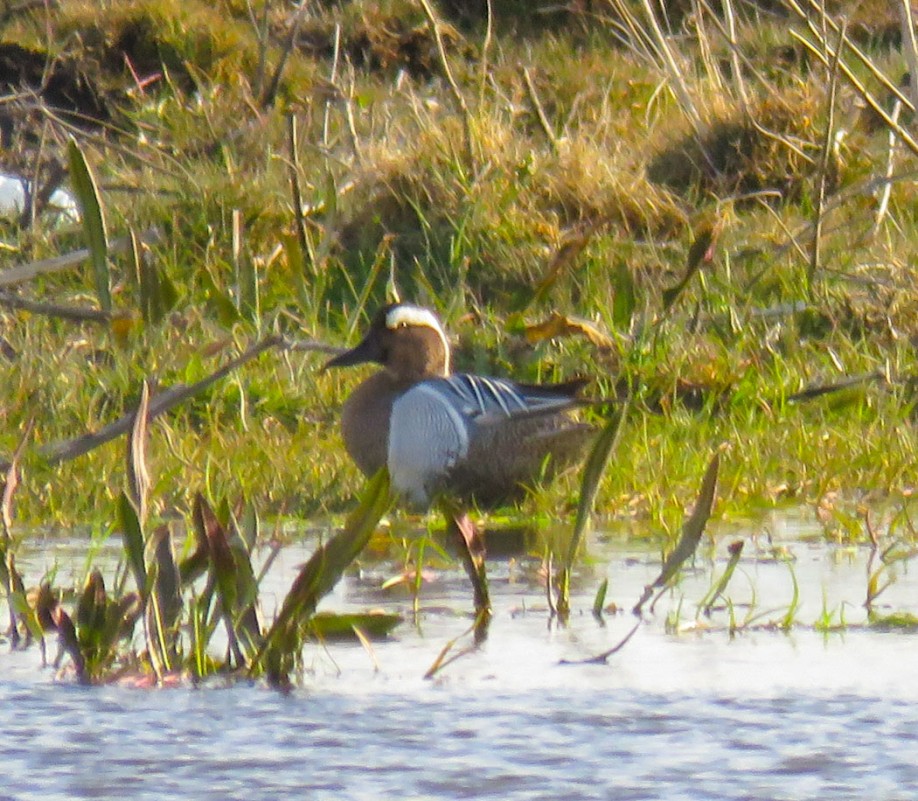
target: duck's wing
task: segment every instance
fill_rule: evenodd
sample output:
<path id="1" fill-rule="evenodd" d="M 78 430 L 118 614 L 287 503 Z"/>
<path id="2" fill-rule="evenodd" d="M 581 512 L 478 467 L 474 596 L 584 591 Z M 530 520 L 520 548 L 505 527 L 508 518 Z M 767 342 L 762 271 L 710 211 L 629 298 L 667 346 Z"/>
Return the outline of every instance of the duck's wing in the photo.
<path id="1" fill-rule="evenodd" d="M 464 374 L 458 374 L 436 381 L 443 384 L 442 389 L 462 411 L 464 416 L 477 426 L 507 424 L 509 420 L 555 416 L 582 404 L 575 395 L 585 382 L 578 381 L 552 385 L 534 385 L 517 383 L 509 380 Z"/>
<path id="2" fill-rule="evenodd" d="M 557 433 L 571 422 L 562 413 L 579 404 L 574 395 L 579 385 L 535 386 L 517 384 L 507 380 L 458 373 L 450 377 L 431 379 L 418 383 L 397 399 L 392 408 L 388 447 L 388 465 L 394 487 L 412 503 L 419 506 L 428 505 L 434 492 L 452 482 L 450 476 L 468 476 L 460 484 L 470 484 L 476 478 L 482 485 L 515 482 L 522 474 L 533 472 L 540 464 L 530 465 L 534 449 L 541 454 L 540 463 L 553 449 L 548 442 L 538 443 L 549 432 Z M 480 459 L 480 454 L 489 452 L 492 446 L 504 449 L 504 454 L 488 453 L 495 458 Z M 521 464 L 524 453 L 528 456 L 526 465 Z M 463 485 L 460 495 L 469 489 Z"/>

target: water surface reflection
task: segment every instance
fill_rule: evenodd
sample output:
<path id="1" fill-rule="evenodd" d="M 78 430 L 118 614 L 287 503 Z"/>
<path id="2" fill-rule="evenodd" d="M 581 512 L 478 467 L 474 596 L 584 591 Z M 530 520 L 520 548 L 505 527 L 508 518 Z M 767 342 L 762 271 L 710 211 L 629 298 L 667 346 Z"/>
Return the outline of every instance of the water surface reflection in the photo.
<path id="1" fill-rule="evenodd" d="M 724 564 L 729 537 L 722 537 L 663 599 L 629 644 L 605 665 L 564 665 L 609 649 L 634 625 L 630 613 L 607 615 L 601 623 L 588 612 L 601 577 L 611 580 L 608 600 L 628 609 L 660 567 L 656 548 L 598 535 L 591 544 L 589 565 L 578 578 L 574 617 L 563 628 L 549 619 L 535 559 L 497 560 L 491 566 L 495 614 L 487 642 L 428 680 L 422 677 L 445 644 L 469 627 L 470 594 L 460 571 L 440 571 L 424 589 L 419 616 L 413 620 L 409 596 L 379 588 L 394 564 L 372 565 L 341 583 L 324 606 L 338 611 L 381 607 L 403 611 L 407 621 L 369 654 L 358 645 L 309 646 L 302 688 L 286 696 L 252 685 L 144 692 L 115 687 L 85 688 L 54 681 L 52 671 L 38 669 L 38 650 L 0 655 L 0 713 L 5 797 L 54 799 L 303 797 L 336 799 L 496 797 L 514 799 L 907 799 L 918 794 L 918 685 L 913 681 L 915 638 L 909 631 L 878 631 L 862 627 L 870 549 L 827 544 L 795 525 L 780 531 L 777 543 L 751 539 L 727 595 L 737 622 L 753 617 L 754 625 L 730 636 L 728 608 L 697 618 L 695 606 Z M 903 562 L 882 601 L 886 611 L 918 612 L 918 586 Z M 279 599 L 312 545 L 286 549 L 271 570 L 269 588 Z M 23 557 L 31 576 L 55 559 L 46 547 Z M 59 541 L 53 546 L 61 569 L 74 562 L 80 547 Z M 821 619 L 850 624 L 844 632 L 823 633 L 812 628 Z M 795 624 L 787 631 L 763 626 L 789 620 Z M 792 561 L 775 559 L 776 543 Z"/>

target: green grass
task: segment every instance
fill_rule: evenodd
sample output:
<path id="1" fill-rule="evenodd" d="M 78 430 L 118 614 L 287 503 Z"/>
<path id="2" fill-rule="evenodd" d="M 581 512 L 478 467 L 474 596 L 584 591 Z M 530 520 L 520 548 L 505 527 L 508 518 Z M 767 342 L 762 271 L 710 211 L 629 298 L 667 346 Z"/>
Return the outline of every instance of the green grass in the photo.
<path id="1" fill-rule="evenodd" d="M 606 6 L 584 14 L 525 15 L 512 3 L 497 3 L 490 41 L 483 19 L 452 17 L 443 34 L 449 66 L 469 111 L 462 119 L 421 6 L 400 1 L 309 5 L 299 23 L 300 43 L 282 60 L 291 22 L 283 4 L 252 5 L 235 2 L 90 4 L 73 0 L 46 16 L 42 9 L 15 14 L 0 25 L 0 38 L 76 58 L 107 95 L 114 122 L 76 130 L 58 115 L 45 117 L 42 159 L 63 150 L 72 131 L 96 176 L 110 239 L 155 227 L 163 237 L 141 256 L 175 287 L 178 298 L 161 320 L 145 319 L 132 261 L 124 255 L 110 257 L 112 306 L 131 315 L 127 324 L 80 325 L 17 310 L 0 312 L 3 336 L 16 354 L 0 393 L 0 453 L 11 455 L 28 418 L 36 417 L 36 446 L 99 428 L 134 407 L 144 378 L 162 387 L 200 379 L 266 331 L 344 344 L 385 295 L 390 268 L 403 297 L 435 305 L 456 338 L 456 366 L 536 380 L 594 374 L 597 395 L 633 386 L 634 402 L 617 454 L 598 491 L 597 514 L 646 518 L 673 536 L 713 450 L 726 442 L 716 514 L 739 517 L 782 502 L 816 504 L 825 496 L 899 498 L 916 487 L 914 393 L 916 324 L 914 190 L 906 148 L 896 155 L 888 211 L 879 221 L 875 181 L 886 172 L 888 134 L 839 78 L 833 130 L 844 132 L 820 175 L 827 114 L 827 73 L 789 34 L 806 26 L 735 4 L 742 82 L 733 71 L 730 47 L 708 11 L 669 42 L 680 64 L 682 95 L 666 65 L 635 37 L 623 44 L 621 20 Z M 215 498 L 248 496 L 267 515 L 340 514 L 351 507 L 360 478 L 343 453 L 336 427 L 337 409 L 360 373 L 319 374 L 320 354 L 269 352 L 152 424 L 150 450 L 154 514 L 187 513 L 198 489 Z M 20 523 L 64 525 L 109 519 L 122 479 L 123 442 L 113 442 L 71 462 L 50 467 L 28 449 L 16 509 Z M 84 246 L 80 228 L 55 227 L 41 215 L 33 227 L 0 226 L 4 264 L 28 263 Z M 91 305 L 97 301 L 88 265 L 31 280 L 21 293 L 46 302 Z M 888 20 L 865 9 L 851 28 L 872 62 L 897 83 L 906 60 L 882 35 Z M 521 332 L 554 312 L 586 318 L 611 337 L 606 349 L 575 336 L 530 343 Z M 716 251 L 665 312 L 662 293 L 680 283 L 694 238 L 719 220 Z M 570 476 L 532 501 L 527 511 L 574 514 L 578 476 Z M 800 402 L 788 398 L 806 388 L 878 371 L 890 379 Z M 288 116 L 298 126 L 297 181 L 307 212 L 298 230 L 291 186 Z M 813 285 L 811 235 L 822 177 L 828 188 Z M 257 280 L 258 314 L 245 310 L 238 282 Z M 888 92 L 848 53 L 854 71 L 880 99 Z M 161 75 L 141 91 L 123 67 L 126 50 L 140 78 Z M 35 164 L 39 151 L 22 138 L 21 163 Z M 241 222 L 238 253 L 233 246 L 234 211 Z M 280 74 L 276 95 L 264 97 L 274 72 Z M 339 60 L 332 63 L 336 25 L 340 26 Z M 624 3 L 640 24 L 644 11 Z"/>

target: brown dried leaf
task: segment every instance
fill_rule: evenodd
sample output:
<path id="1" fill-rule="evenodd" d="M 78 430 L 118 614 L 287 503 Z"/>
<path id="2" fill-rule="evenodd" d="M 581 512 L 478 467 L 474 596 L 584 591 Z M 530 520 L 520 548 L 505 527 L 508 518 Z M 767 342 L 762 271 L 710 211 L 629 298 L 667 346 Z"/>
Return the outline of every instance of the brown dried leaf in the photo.
<path id="1" fill-rule="evenodd" d="M 591 225 L 575 229 L 567 234 L 557 250 L 537 286 L 531 303 L 535 303 L 542 299 L 547 292 L 556 282 L 562 273 L 571 266 L 593 237 L 596 227 Z"/>
<path id="2" fill-rule="evenodd" d="M 528 326 L 523 330 L 527 341 L 533 344 L 557 337 L 576 335 L 584 337 L 599 349 L 606 350 L 613 348 L 614 344 L 613 340 L 593 323 L 583 319 L 561 314 L 553 311 L 550 316 L 541 322 Z"/>
<path id="3" fill-rule="evenodd" d="M 82 653 L 74 624 L 68 614 L 59 606 L 55 606 L 51 612 L 51 616 L 62 648 L 72 659 L 78 678 L 82 681 L 86 680 L 85 660 Z"/>
<path id="4" fill-rule="evenodd" d="M 149 408 L 150 394 L 148 382 L 144 380 L 139 404 L 135 414 L 128 444 L 127 463 L 128 489 L 129 496 L 137 512 L 141 528 L 145 525 L 147 513 L 147 498 L 150 484 L 150 480 L 146 464 L 146 446 L 149 416 Z"/>

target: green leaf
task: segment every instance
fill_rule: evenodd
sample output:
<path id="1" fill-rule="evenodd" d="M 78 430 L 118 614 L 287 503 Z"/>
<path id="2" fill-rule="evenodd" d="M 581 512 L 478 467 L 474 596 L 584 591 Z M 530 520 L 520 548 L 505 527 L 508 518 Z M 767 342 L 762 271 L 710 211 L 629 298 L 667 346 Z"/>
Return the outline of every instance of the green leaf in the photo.
<path id="1" fill-rule="evenodd" d="M 83 227 L 92 264 L 97 296 L 102 309 L 109 312 L 112 306 L 110 287 L 111 282 L 108 261 L 108 240 L 103 210 L 95 180 L 83 153 L 75 139 L 71 138 L 68 144 L 68 155 L 71 183 L 73 191 L 81 212 Z"/>
<path id="2" fill-rule="evenodd" d="M 199 493 L 195 498 L 193 514 L 195 531 L 206 538 L 210 560 L 210 570 L 217 589 L 231 645 L 238 660 L 248 662 L 258 651 L 262 642 L 261 629 L 256 606 L 258 585 L 246 545 L 231 522 L 225 527 L 221 524 L 212 508 Z"/>
<path id="3" fill-rule="evenodd" d="M 254 661 L 253 668 L 266 670 L 270 681 L 277 685 L 286 683 L 294 661 L 302 642 L 301 635 L 306 623 L 312 618 L 319 600 L 332 589 L 346 570 L 367 544 L 379 521 L 392 504 L 388 472 L 383 467 L 368 483 L 358 508 L 349 516 L 342 530 L 317 549 L 301 570 L 284 600 L 280 611 L 265 639 L 264 645 Z"/>
<path id="4" fill-rule="evenodd" d="M 688 253 L 685 270 L 681 279 L 673 286 L 664 290 L 662 294 L 663 310 L 667 312 L 684 291 L 694 276 L 700 269 L 704 263 L 710 262 L 713 258 L 718 238 L 723 228 L 725 218 L 721 215 L 712 223 L 703 224 L 696 232 Z"/>
<path id="5" fill-rule="evenodd" d="M 258 277 L 254 261 L 242 246 L 241 239 L 242 235 L 238 212 L 234 212 L 234 238 L 233 259 L 237 285 L 236 290 L 237 309 L 240 316 L 253 323 L 258 323 L 260 305 Z"/>
<path id="6" fill-rule="evenodd" d="M 106 647 L 102 640 L 107 602 L 107 596 L 102 575 L 98 569 L 94 569 L 89 575 L 77 603 L 76 614 L 76 630 L 80 649 L 90 666 L 90 672 L 95 672 L 99 662 L 105 661 Z"/>
<path id="7" fill-rule="evenodd" d="M 70 617 L 60 606 L 55 606 L 51 612 L 51 618 L 58 633 L 59 641 L 63 650 L 71 657 L 78 677 L 81 682 L 85 682 L 89 680 L 85 658 L 81 650 L 75 627 Z"/>
<path id="8" fill-rule="evenodd" d="M 126 492 L 122 491 L 119 497 L 118 510 L 119 521 L 122 533 L 122 538 L 128 562 L 134 576 L 136 585 L 142 596 L 146 598 L 147 590 L 147 579 L 144 556 L 144 537 L 137 511 Z"/>
<path id="9" fill-rule="evenodd" d="M 706 616 L 710 616 L 714 604 L 723 593 L 732 577 L 738 564 L 742 554 L 744 544 L 742 540 L 738 540 L 729 545 L 729 561 L 722 575 L 699 604 L 698 608 L 700 613 Z"/>
<path id="10" fill-rule="evenodd" d="M 676 575 L 684 562 L 691 558 L 697 548 L 713 507 L 719 468 L 719 454 L 715 454 L 705 472 L 693 512 L 684 524 L 679 541 L 664 562 L 660 574 L 652 584 L 646 586 L 641 598 L 633 609 L 634 614 L 640 614 L 645 603 L 652 595 L 655 589 L 665 587 Z"/>
<path id="11" fill-rule="evenodd" d="M 213 277 L 207 269 L 201 269 L 198 275 L 207 296 L 207 304 L 211 312 L 215 314 L 219 323 L 228 328 L 241 320 L 238 310 L 228 295 L 218 286 Z"/>
<path id="12" fill-rule="evenodd" d="M 589 455 L 582 477 L 580 495 L 574 527 L 565 563 L 562 569 L 557 607 L 560 615 L 565 616 L 569 613 L 570 574 L 580 545 L 589 523 L 601 479 L 607 465 L 619 442 L 631 400 L 625 402 L 609 420 L 599 434 Z"/>
<path id="13" fill-rule="evenodd" d="M 447 534 L 458 546 L 461 561 L 472 585 L 476 613 L 489 615 L 491 606 L 485 559 L 485 546 L 481 533 L 471 520 L 468 514 L 460 510 L 451 499 L 440 498 L 439 504 L 447 520 Z"/>
<path id="14" fill-rule="evenodd" d="M 40 641 L 44 633 L 36 612 L 29 604 L 26 595 L 24 591 L 15 591 L 9 598 L 9 603 L 14 612 L 25 624 L 29 632 L 36 641 Z"/>
<path id="15" fill-rule="evenodd" d="M 613 281 L 612 319 L 616 329 L 626 331 L 630 329 L 633 316 L 637 306 L 637 290 L 631 270 L 623 260 L 616 265 Z"/>
<path id="16" fill-rule="evenodd" d="M 183 603 L 180 591 L 180 574 L 176 565 L 172 545 L 172 537 L 168 526 L 162 526 L 151 535 L 152 567 L 153 576 L 151 596 L 153 602 L 147 609 L 151 625 L 147 630 L 156 634 L 155 648 L 150 649 L 151 656 L 155 651 L 162 668 L 169 670 L 174 662 L 177 650 L 179 620 L 183 610 Z"/>
<path id="17" fill-rule="evenodd" d="M 135 281 L 139 295 L 139 304 L 144 323 L 150 326 L 158 324 L 176 305 L 180 297 L 178 290 L 165 273 L 151 260 L 149 252 L 141 252 L 137 236 L 131 231 L 130 237 L 132 261 L 134 266 Z"/>
<path id="18" fill-rule="evenodd" d="M 354 630 L 359 630 L 366 636 L 376 638 L 382 638 L 388 635 L 402 620 L 400 615 L 377 612 L 340 614 L 328 612 L 324 612 L 313 615 L 310 621 L 310 631 L 321 640 L 331 640 L 358 639 Z"/>
<path id="19" fill-rule="evenodd" d="M 594 617 L 601 618 L 605 604 L 605 601 L 608 589 L 608 580 L 606 577 L 600 584 L 595 595 L 592 612 Z"/>

